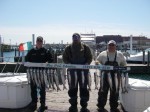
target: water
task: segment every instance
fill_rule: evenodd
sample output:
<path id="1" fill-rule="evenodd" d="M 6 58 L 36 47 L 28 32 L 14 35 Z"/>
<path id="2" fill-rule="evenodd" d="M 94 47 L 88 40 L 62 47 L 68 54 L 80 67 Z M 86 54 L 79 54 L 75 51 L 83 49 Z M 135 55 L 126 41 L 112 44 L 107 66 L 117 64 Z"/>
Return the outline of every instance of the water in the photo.
<path id="1" fill-rule="evenodd" d="M 15 52 L 16 51 L 10 51 L 12 52 L 3 52 L 3 56 L 4 58 L 3 57 L 4 62 L 14 62 Z M 21 52 L 20 51 L 20 56 L 24 56 L 27 54 L 27 51 L 23 51 L 25 52 Z M 19 56 L 18 54 L 19 52 L 17 50 L 16 52 L 16 56 Z"/>

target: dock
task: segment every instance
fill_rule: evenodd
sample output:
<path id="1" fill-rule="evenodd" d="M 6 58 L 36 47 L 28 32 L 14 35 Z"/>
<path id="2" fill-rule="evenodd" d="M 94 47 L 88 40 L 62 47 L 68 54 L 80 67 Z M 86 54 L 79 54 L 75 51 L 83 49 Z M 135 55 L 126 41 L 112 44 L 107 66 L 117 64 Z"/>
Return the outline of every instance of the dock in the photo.
<path id="1" fill-rule="evenodd" d="M 46 95 L 46 105 L 48 106 L 48 110 L 45 111 L 48 112 L 68 112 L 68 110 L 70 106 L 69 101 L 68 90 L 67 90 L 63 90 L 63 86 L 61 85 L 60 84 L 61 91 L 58 91 L 58 92 L 54 90 L 55 91 L 51 90 L 47 90 Z M 97 112 L 97 105 L 96 107 L 98 95 L 98 90 L 95 90 L 94 77 L 93 73 L 94 75 L 95 70 L 90 70 L 92 78 L 92 84 L 90 94 L 90 99 L 88 103 L 88 108 L 90 111 L 91 112 Z M 32 112 L 29 110 L 29 106 L 19 109 L 0 109 L 0 112 Z M 110 112 L 109 99 L 109 94 L 108 96 L 108 100 L 106 105 L 105 108 L 108 112 Z M 81 109 L 80 102 L 80 97 L 78 97 L 78 111 L 80 112 L 80 107 Z M 118 108 L 120 111 L 121 112 L 125 112 L 121 109 L 121 105 L 119 105 Z M 40 99 L 38 102 L 38 108 L 40 105 Z M 67 88 L 68 89 L 68 85 L 66 80 L 66 84 Z M 35 112 L 37 112 L 36 110 Z"/>

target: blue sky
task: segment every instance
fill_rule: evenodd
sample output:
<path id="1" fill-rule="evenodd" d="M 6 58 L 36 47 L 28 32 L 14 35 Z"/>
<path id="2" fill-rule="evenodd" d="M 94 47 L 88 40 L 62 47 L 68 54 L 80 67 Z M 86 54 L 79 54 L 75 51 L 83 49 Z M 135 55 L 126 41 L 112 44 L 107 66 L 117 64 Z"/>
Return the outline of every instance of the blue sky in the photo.
<path id="1" fill-rule="evenodd" d="M 127 36 L 131 35 L 136 36 L 142 35 L 146 36 L 150 38 L 150 0 L 0 0 L 0 34 L 4 43 L 18 44 L 23 42 L 32 41 L 32 34 L 35 34 L 36 37 L 40 35 L 44 37 L 46 43 L 60 43 L 62 39 L 64 43 L 71 42 L 72 38 L 71 37 L 74 32 L 83 33 L 89 33 L 94 32 L 97 36 L 106 35 L 118 35 Z"/>

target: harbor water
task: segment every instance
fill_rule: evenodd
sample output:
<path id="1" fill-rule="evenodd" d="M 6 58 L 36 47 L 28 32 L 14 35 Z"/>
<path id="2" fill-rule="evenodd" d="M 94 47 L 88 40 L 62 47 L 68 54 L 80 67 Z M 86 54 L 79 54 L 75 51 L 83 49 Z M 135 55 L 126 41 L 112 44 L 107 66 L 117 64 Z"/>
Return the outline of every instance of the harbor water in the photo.
<path id="1" fill-rule="evenodd" d="M 26 55 L 27 53 L 27 51 L 20 52 L 20 55 L 18 51 L 16 51 L 16 55 L 15 56 L 15 51 L 10 51 L 12 52 L 3 52 L 3 61 L 6 62 L 14 62 L 14 57 L 16 57 L 17 55 L 17 57 L 21 56 L 21 57 Z"/>

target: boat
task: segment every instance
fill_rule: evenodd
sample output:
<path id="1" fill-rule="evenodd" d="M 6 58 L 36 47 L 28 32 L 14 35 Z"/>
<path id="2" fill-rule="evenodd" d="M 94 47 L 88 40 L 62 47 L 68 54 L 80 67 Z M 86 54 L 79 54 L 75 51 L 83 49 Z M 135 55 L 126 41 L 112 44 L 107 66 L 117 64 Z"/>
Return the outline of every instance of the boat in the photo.
<path id="1" fill-rule="evenodd" d="M 133 55 L 131 54 L 127 56 L 126 57 L 127 62 L 130 63 L 143 63 L 143 62 L 147 63 L 148 61 L 148 52 L 150 52 L 150 48 L 147 48 L 146 50 L 139 52 Z M 144 55 L 145 52 L 145 57 Z"/>

